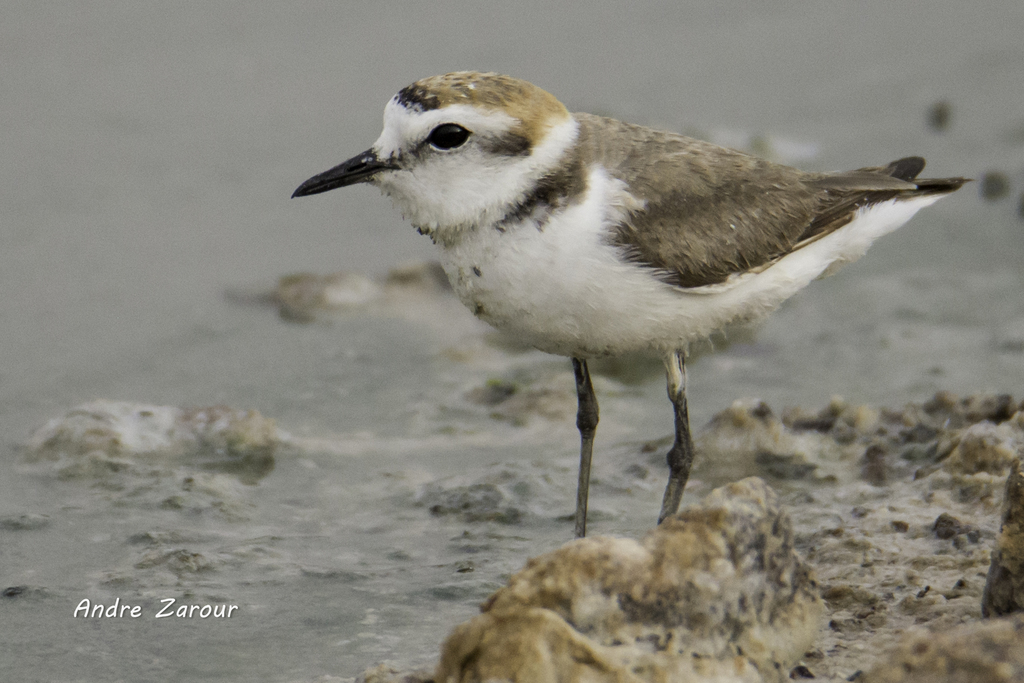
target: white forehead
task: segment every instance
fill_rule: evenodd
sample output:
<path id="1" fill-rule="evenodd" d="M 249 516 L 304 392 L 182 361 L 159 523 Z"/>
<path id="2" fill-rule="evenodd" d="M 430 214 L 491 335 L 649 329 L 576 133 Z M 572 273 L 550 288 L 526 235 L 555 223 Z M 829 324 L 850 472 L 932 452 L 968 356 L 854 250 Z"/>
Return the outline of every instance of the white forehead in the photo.
<path id="1" fill-rule="evenodd" d="M 398 102 L 396 97 L 391 99 L 385 107 L 382 132 L 372 148 L 380 158 L 389 158 L 408 145 L 423 140 L 434 127 L 443 123 L 456 123 L 477 134 L 502 134 L 512 129 L 519 121 L 503 111 L 464 104 L 456 104 L 437 109 L 425 111 L 407 108 Z"/>

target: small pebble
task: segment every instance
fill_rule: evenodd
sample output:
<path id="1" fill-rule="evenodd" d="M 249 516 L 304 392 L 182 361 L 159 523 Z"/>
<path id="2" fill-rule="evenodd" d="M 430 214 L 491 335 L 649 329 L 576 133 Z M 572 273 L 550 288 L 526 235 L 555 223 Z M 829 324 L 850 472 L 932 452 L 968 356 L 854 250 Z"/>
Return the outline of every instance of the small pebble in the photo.
<path id="1" fill-rule="evenodd" d="M 942 513 L 937 517 L 933 526 L 933 530 L 938 538 L 945 540 L 952 538 L 967 531 L 969 527 L 964 525 L 959 519 L 947 513 Z"/>
<path id="2" fill-rule="evenodd" d="M 793 420 L 789 427 L 795 431 L 815 431 L 825 433 L 831 430 L 836 422 L 836 416 L 819 417 L 801 418 Z"/>
<path id="3" fill-rule="evenodd" d="M 793 668 L 790 672 L 789 679 L 813 679 L 817 677 L 813 673 L 807 666 L 800 664 Z"/>
<path id="4" fill-rule="evenodd" d="M 861 475 L 864 480 L 873 485 L 878 486 L 884 486 L 887 482 L 887 469 L 885 460 L 886 450 L 883 446 L 876 444 L 872 444 L 865 451 Z"/>
<path id="5" fill-rule="evenodd" d="M 518 388 L 514 383 L 502 380 L 493 379 L 495 380 L 488 380 L 484 386 L 474 388 L 467 393 L 467 397 L 471 402 L 487 406 L 495 406 L 505 401 L 510 398 L 517 392 Z"/>

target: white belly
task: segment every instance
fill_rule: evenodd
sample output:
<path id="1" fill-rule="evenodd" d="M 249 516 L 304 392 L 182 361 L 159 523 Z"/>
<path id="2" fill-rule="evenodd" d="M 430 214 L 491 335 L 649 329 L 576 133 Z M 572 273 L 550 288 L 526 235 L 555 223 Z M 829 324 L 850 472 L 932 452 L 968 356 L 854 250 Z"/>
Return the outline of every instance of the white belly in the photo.
<path id="1" fill-rule="evenodd" d="M 685 290 L 662 282 L 649 269 L 623 260 L 618 249 L 607 243 L 608 228 L 620 218 L 607 198 L 622 196 L 622 185 L 599 169 L 592 172 L 584 201 L 550 217 L 541 230 L 531 221 L 502 230 L 480 226 L 443 250 L 442 263 L 459 297 L 478 317 L 535 347 L 551 353 L 579 357 L 614 355 L 629 351 L 650 350 L 663 353 L 686 348 L 691 341 L 707 337 L 728 324 L 757 318 L 765 315 L 828 268 L 860 257 L 875 238 L 896 228 L 937 197 L 880 204 L 860 213 L 854 221 L 831 235 L 794 252 L 763 272 L 740 276 L 723 284 Z"/>

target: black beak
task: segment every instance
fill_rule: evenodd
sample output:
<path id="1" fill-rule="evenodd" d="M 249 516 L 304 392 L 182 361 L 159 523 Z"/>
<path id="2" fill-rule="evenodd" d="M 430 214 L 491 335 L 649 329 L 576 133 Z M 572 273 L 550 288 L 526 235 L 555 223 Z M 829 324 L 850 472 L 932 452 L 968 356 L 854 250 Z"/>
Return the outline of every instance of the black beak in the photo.
<path id="1" fill-rule="evenodd" d="M 382 170 L 398 168 L 393 162 L 379 160 L 372 148 L 332 168 L 305 181 L 295 191 L 291 197 L 301 197 L 326 192 L 330 190 L 350 185 L 369 181 L 374 175 Z"/>

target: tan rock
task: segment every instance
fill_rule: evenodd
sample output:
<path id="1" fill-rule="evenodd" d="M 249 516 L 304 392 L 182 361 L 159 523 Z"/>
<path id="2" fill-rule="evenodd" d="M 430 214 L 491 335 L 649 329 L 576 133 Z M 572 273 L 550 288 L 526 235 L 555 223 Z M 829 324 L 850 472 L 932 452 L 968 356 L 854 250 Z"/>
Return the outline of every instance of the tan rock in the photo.
<path id="1" fill-rule="evenodd" d="M 254 410 L 242 410 L 221 406 L 185 408 L 98 399 L 78 406 L 34 431 L 25 445 L 25 459 L 35 462 L 53 462 L 62 478 L 100 478 L 148 471 L 157 463 L 188 463 L 217 471 L 229 472 L 245 483 L 254 484 L 274 468 L 274 452 L 289 438 L 270 420 Z"/>
<path id="2" fill-rule="evenodd" d="M 356 683 L 432 683 L 430 671 L 422 670 L 405 672 L 386 663 L 382 663 L 365 671 L 356 679 Z M 328 683 L 349 683 L 352 679 L 333 679 Z M 315 683 L 322 683 L 318 679 Z"/>
<path id="3" fill-rule="evenodd" d="M 273 300 L 277 303 L 281 317 L 296 322 L 310 322 L 316 318 L 317 314 L 325 311 L 353 309 L 363 306 L 379 298 L 382 293 L 381 287 L 367 277 L 358 273 L 340 272 L 326 275 L 319 275 L 311 273 L 300 273 L 287 275 L 280 278 L 277 288 L 273 295 Z"/>
<path id="4" fill-rule="evenodd" d="M 774 492 L 760 479 L 750 478 L 714 490 L 700 505 L 682 511 L 638 541 L 620 538 L 597 537 L 576 540 L 549 554 L 533 559 L 483 606 L 483 614 L 456 628 L 444 645 L 435 678 L 439 683 L 497 680 L 522 681 L 782 681 L 813 640 L 823 607 L 813 573 L 794 552 L 791 526 Z"/>
<path id="5" fill-rule="evenodd" d="M 980 473 L 986 473 L 1003 476 L 1018 456 L 1017 438 L 1010 426 L 1002 425 L 998 426 L 990 422 L 979 422 L 963 430 L 959 437 L 959 441 L 950 455 L 942 465 L 949 473 L 970 475 Z"/>
<path id="6" fill-rule="evenodd" d="M 1021 462 L 1017 460 L 1012 464 L 1006 484 L 1001 528 L 992 557 L 982 602 L 982 612 L 985 617 L 1024 611 L 1024 475 L 1021 471 Z"/>
<path id="7" fill-rule="evenodd" d="M 897 647 L 858 681 L 862 683 L 1007 683 L 1024 681 L 1024 615 L 1011 619 L 1000 619 L 970 623 L 945 632 L 935 632 L 923 629 L 917 629 L 905 635 Z"/>

